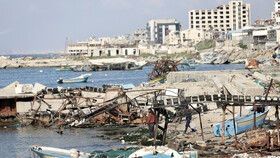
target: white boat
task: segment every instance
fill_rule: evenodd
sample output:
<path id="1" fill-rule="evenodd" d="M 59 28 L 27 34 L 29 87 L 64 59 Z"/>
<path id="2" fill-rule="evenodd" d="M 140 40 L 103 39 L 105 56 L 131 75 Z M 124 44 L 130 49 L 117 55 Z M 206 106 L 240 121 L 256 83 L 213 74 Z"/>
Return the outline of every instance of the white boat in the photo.
<path id="1" fill-rule="evenodd" d="M 92 155 L 91 154 L 79 151 L 80 150 L 75 149 L 67 150 L 58 148 L 48 147 L 35 145 L 31 147 L 31 151 L 35 153 L 41 158 L 88 158 Z"/>
<path id="2" fill-rule="evenodd" d="M 138 150 L 131 154 L 128 158 L 160 158 L 184 158 L 178 152 L 170 148 L 163 146 L 150 146 Z"/>
<path id="3" fill-rule="evenodd" d="M 81 76 L 73 78 L 67 79 L 59 78 L 61 79 L 57 80 L 57 83 L 74 83 L 87 82 L 87 79 L 93 74 L 82 74 Z"/>

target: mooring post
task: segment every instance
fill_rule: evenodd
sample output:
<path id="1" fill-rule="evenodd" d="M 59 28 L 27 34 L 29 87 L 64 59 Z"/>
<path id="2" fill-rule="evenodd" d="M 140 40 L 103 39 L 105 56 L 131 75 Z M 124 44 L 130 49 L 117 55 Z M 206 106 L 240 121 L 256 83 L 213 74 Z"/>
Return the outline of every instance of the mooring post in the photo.
<path id="1" fill-rule="evenodd" d="M 235 106 L 233 104 L 233 122 L 234 128 L 235 140 L 237 140 L 236 127 L 236 126 L 235 122 L 236 124 L 235 119 Z"/>
<path id="2" fill-rule="evenodd" d="M 159 114 L 158 110 L 156 110 L 156 114 L 155 118 L 156 124 L 154 128 L 154 140 L 153 145 L 156 146 L 156 142 L 158 130 Z"/>
<path id="3" fill-rule="evenodd" d="M 225 115 L 226 105 L 223 104 L 222 106 L 223 114 L 222 127 L 222 144 L 226 143 L 225 142 Z"/>

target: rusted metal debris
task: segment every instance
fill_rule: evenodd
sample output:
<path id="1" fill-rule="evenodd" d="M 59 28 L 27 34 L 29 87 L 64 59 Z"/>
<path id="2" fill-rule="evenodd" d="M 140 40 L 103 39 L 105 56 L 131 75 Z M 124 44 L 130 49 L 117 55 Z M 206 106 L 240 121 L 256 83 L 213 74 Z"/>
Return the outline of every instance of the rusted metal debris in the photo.
<path id="1" fill-rule="evenodd" d="M 161 59 L 163 60 L 159 60 L 155 62 L 155 65 L 152 72 L 149 75 L 149 80 L 153 80 L 163 76 L 172 71 L 178 71 L 178 67 L 177 67 L 180 62 L 181 61 L 176 61 L 165 59 Z"/>

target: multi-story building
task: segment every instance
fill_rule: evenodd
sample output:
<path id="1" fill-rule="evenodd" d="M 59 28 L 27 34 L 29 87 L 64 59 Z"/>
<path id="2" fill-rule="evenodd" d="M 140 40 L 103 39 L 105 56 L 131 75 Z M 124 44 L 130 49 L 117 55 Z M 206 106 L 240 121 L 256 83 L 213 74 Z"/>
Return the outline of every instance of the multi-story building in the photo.
<path id="1" fill-rule="evenodd" d="M 237 0 L 239 1 L 232 1 L 227 5 L 221 5 L 216 8 L 217 9 L 203 10 L 193 10 L 189 11 L 189 28 L 192 29 L 201 29 L 205 30 L 222 31 L 228 31 L 241 29 L 247 25 L 251 25 L 251 15 L 250 4 L 244 4 L 243 1 Z"/>
<path id="2" fill-rule="evenodd" d="M 271 14 L 271 18 L 273 19 L 277 19 L 275 18 L 279 17 L 280 5 L 280 0 L 274 0 L 274 10 Z"/>
<path id="3" fill-rule="evenodd" d="M 166 42 L 166 36 L 172 31 L 180 31 L 181 27 L 180 23 L 175 19 L 170 19 L 168 20 L 150 20 L 147 24 L 148 42 L 151 44 L 162 44 Z"/>
<path id="4" fill-rule="evenodd" d="M 200 29 L 189 29 L 185 30 L 182 30 L 180 33 L 180 38 L 181 42 L 180 43 L 185 46 L 193 46 L 199 42 L 204 40 L 208 40 L 213 38 L 212 32 L 211 31 L 207 31 Z"/>

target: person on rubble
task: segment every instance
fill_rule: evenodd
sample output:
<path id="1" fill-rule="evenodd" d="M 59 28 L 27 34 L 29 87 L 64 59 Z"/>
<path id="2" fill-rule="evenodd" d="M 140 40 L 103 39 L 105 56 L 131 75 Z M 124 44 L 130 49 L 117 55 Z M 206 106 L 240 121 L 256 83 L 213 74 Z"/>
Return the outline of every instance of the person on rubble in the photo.
<path id="1" fill-rule="evenodd" d="M 186 123 L 184 133 L 185 135 L 187 132 L 189 126 L 192 132 L 195 132 L 196 130 L 196 129 L 191 127 L 190 125 L 192 118 L 192 114 L 191 110 L 190 110 L 188 105 L 185 106 L 186 110 Z"/>
<path id="2" fill-rule="evenodd" d="M 150 108 L 147 110 L 149 111 L 148 118 L 146 123 L 148 124 L 149 132 L 149 137 L 152 138 L 154 137 L 154 129 L 155 119 L 155 115 L 152 109 Z"/>

